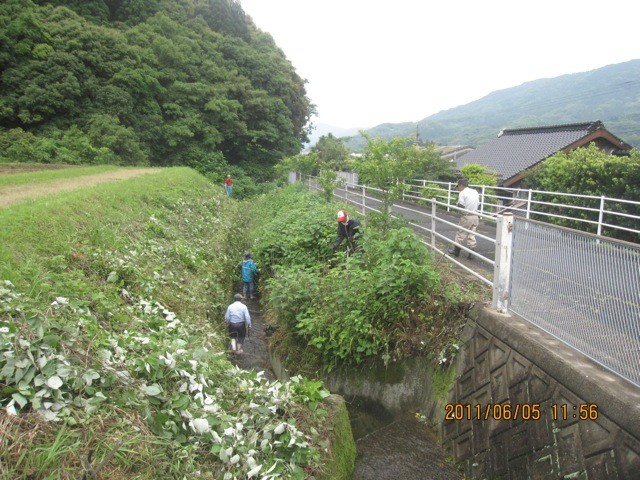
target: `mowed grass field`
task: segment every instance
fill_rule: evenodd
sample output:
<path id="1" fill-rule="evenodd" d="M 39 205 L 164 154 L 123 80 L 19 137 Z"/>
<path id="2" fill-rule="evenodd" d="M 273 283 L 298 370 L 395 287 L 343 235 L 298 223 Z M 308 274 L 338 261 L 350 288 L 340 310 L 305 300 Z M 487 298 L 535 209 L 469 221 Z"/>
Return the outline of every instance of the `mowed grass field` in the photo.
<path id="1" fill-rule="evenodd" d="M 102 183 L 130 178 L 149 173 L 156 173 L 161 169 L 155 168 L 118 167 L 116 166 L 107 165 L 103 166 L 78 167 L 74 166 L 60 166 L 39 170 L 34 168 L 23 167 L 27 171 L 22 171 L 18 168 L 9 170 L 0 170 L 0 208 L 12 205 L 35 198 L 54 194 L 64 191 L 93 186 Z"/>

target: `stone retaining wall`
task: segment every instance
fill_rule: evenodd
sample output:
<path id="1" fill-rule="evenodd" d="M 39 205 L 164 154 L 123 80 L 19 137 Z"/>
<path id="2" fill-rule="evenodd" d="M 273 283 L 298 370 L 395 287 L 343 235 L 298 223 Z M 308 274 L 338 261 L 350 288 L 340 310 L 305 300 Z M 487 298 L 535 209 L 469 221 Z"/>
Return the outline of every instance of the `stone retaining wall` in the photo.
<path id="1" fill-rule="evenodd" d="M 467 478 L 499 480 L 569 478 L 599 480 L 640 479 L 640 389 L 611 373 L 594 362 L 523 320 L 512 315 L 503 315 L 481 306 L 472 311 L 472 318 L 465 335 L 465 343 L 456 365 L 458 376 L 449 397 L 449 405 L 441 413 L 453 418 L 442 420 L 442 438 L 458 462 L 464 465 Z"/>

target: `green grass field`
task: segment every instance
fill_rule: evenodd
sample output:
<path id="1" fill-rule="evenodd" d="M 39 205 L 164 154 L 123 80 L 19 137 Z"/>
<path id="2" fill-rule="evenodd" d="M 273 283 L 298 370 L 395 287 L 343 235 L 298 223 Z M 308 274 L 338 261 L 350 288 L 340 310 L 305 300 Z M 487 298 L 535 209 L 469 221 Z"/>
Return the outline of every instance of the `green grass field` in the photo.
<path id="1" fill-rule="evenodd" d="M 102 173 L 119 169 L 120 167 L 109 165 L 103 165 L 99 166 L 81 167 L 71 166 L 64 168 L 52 170 L 44 170 L 32 172 L 4 174 L 0 174 L 0 188 L 14 186 L 32 184 L 37 184 L 49 182 L 57 180 L 75 178 L 82 176 Z"/>

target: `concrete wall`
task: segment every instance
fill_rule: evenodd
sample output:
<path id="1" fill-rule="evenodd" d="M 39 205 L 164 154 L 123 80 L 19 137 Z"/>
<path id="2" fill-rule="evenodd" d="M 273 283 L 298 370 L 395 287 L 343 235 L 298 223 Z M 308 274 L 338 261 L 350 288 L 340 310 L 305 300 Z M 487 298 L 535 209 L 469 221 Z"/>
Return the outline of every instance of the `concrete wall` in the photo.
<path id="1" fill-rule="evenodd" d="M 456 365 L 458 376 L 449 398 L 454 419 L 442 421 L 442 438 L 458 462 L 463 466 L 468 479 L 546 479 L 561 478 L 622 480 L 640 479 L 640 389 L 611 373 L 549 335 L 515 316 L 500 314 L 480 306 L 472 311 L 472 319 L 465 333 L 465 343 Z M 513 414 L 519 404 L 519 418 L 506 420 L 491 417 Z M 580 404 L 584 415 L 598 418 L 580 420 Z M 491 408 L 489 418 L 484 420 L 487 408 Z M 477 420 L 478 408 L 482 419 Z M 524 421 L 522 413 L 530 419 Z"/>
<path id="2" fill-rule="evenodd" d="M 438 374 L 424 358 L 390 364 L 335 370 L 324 379 L 328 388 L 348 398 L 359 397 L 376 404 L 393 416 L 414 411 L 426 412 L 433 423 L 441 427 L 441 439 L 458 464 L 462 465 L 467 479 L 510 480 L 541 479 L 640 480 L 640 389 L 610 372 L 519 317 L 497 313 L 488 307 L 478 306 L 472 310 L 464 335 L 463 343 L 454 366 L 457 374 L 447 400 L 436 398 L 434 380 Z M 279 378 L 287 378 L 287 372 L 272 354 L 272 365 Z M 457 419 L 446 421 L 447 403 L 458 409 Z M 515 405 L 519 405 L 518 418 L 494 419 L 493 414 L 505 416 L 505 410 L 515 414 Z M 597 419 L 580 420 L 580 404 L 584 413 Z M 484 419 L 487 408 L 491 408 L 489 418 Z M 475 418 L 479 407 L 482 419 Z"/>

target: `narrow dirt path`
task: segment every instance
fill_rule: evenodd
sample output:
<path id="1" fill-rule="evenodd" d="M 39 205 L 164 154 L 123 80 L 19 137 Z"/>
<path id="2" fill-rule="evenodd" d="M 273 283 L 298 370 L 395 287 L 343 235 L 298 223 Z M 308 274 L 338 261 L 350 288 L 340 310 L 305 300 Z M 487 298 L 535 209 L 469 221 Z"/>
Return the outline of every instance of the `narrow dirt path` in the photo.
<path id="1" fill-rule="evenodd" d="M 0 208 L 7 207 L 29 199 L 41 197 L 65 191 L 94 186 L 102 183 L 129 179 L 142 175 L 156 173 L 162 169 L 157 168 L 138 168 L 134 169 L 125 169 L 106 172 L 98 174 L 82 176 L 68 179 L 62 179 L 44 183 L 11 186 L 0 188 Z"/>

